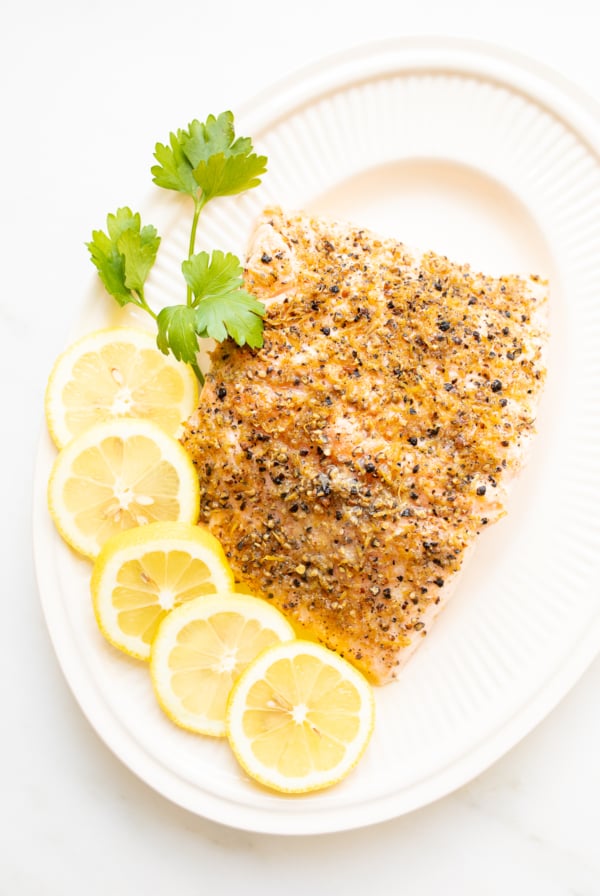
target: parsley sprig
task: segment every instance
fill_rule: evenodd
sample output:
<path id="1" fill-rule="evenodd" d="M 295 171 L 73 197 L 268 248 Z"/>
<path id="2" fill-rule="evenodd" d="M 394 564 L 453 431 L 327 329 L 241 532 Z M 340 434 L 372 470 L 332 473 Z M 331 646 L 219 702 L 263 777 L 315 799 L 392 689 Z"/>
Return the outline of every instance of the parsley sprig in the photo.
<path id="1" fill-rule="evenodd" d="M 156 319 L 158 331 L 157 344 L 160 349 L 191 365 L 202 382 L 203 377 L 197 363 L 198 340 L 207 336 L 221 342 L 230 336 L 240 346 L 247 344 L 254 349 L 262 346 L 264 306 L 243 288 L 243 268 L 237 256 L 219 250 L 195 252 L 198 221 L 204 206 L 214 198 L 235 195 L 258 186 L 266 169 L 267 158 L 254 153 L 251 138 L 235 136 L 233 114 L 225 111 L 217 117 L 210 115 L 204 123 L 194 120 L 184 129 L 171 133 L 168 144 L 156 143 L 154 156 L 157 162 L 151 169 L 154 183 L 160 187 L 182 193 L 193 200 L 193 213 L 187 259 L 182 262 L 182 271 L 186 286 L 186 303 L 164 307 L 157 315 L 145 300 L 144 284 L 157 256 L 161 238 L 152 225 L 142 227 L 140 215 L 124 207 L 107 216 L 107 233 L 99 230 L 93 232 L 91 242 L 87 244 L 92 260 L 107 291 L 122 306 L 132 302 Z"/>

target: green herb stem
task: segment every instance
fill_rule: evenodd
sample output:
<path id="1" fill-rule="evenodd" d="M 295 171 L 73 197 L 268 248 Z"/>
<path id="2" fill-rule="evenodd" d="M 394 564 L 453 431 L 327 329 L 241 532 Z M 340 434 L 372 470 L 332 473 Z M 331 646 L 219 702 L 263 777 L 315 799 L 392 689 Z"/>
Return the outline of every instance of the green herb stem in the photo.
<path id="1" fill-rule="evenodd" d="M 188 252 L 188 260 L 191 258 L 195 251 L 196 235 L 199 218 L 201 212 L 206 202 L 203 193 L 200 196 L 194 197 L 194 213 L 192 222 Z M 192 294 L 192 288 L 188 283 L 186 294 L 187 305 L 191 306 L 193 301 Z"/>
<path id="2" fill-rule="evenodd" d="M 156 321 L 157 319 L 157 315 L 147 303 L 145 299 L 143 289 L 141 289 L 136 291 L 139 301 L 139 306 L 145 311 Z"/>

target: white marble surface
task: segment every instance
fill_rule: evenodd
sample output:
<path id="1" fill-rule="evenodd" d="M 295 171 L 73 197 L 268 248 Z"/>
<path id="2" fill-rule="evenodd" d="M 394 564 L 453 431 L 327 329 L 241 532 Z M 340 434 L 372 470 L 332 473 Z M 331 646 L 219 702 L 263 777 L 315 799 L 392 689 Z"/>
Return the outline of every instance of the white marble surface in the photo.
<path id="1" fill-rule="evenodd" d="M 229 830 L 184 812 L 151 791 L 116 760 L 86 723 L 63 678 L 46 633 L 33 572 L 30 509 L 35 444 L 42 422 L 43 389 L 50 364 L 64 343 L 90 272 L 83 242 L 109 209 L 124 203 L 135 204 L 148 190 L 147 166 L 156 137 L 196 115 L 237 105 L 279 77 L 330 52 L 389 35 L 437 33 L 482 38 L 517 49 L 555 68 L 600 101 L 597 13 L 593 2 L 547 3 L 507 0 L 500 6 L 467 0 L 424 0 L 407 8 L 381 0 L 360 3 L 204 2 L 188 0 L 109 0 L 92 6 L 68 0 L 16 4 L 3 5 L 0 45 L 3 196 L 0 215 L 4 280 L 0 296 L 1 371 L 3 404 L 2 623 L 0 627 L 0 679 L 2 686 L 0 893 L 4 896 L 63 896 L 144 893 L 323 893 L 335 888 L 349 894 L 389 890 L 419 894 L 594 896 L 600 893 L 600 732 L 600 659 L 595 662 L 565 699 L 534 732 L 485 773 L 454 794 L 411 815 L 367 829 L 326 836 L 284 839 Z"/>

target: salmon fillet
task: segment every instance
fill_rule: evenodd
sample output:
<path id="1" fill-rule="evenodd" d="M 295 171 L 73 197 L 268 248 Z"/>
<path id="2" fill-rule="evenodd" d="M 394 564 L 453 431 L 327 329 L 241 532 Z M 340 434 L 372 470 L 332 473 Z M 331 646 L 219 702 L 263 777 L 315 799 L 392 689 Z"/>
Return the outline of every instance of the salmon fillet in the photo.
<path id="1" fill-rule="evenodd" d="M 222 542 L 237 579 L 281 609 L 304 636 L 314 637 L 346 657 L 376 683 L 387 683 L 429 631 L 433 618 L 449 597 L 465 556 L 480 531 L 503 515 L 508 485 L 523 464 L 544 379 L 546 285 L 536 277 L 488 277 L 431 252 L 417 254 L 400 243 L 349 225 L 273 208 L 264 211 L 254 233 L 245 271 L 245 287 L 267 305 L 264 347 L 258 351 L 224 342 L 214 352 L 199 406 L 181 438 L 197 469 L 201 495 L 201 519 Z"/>

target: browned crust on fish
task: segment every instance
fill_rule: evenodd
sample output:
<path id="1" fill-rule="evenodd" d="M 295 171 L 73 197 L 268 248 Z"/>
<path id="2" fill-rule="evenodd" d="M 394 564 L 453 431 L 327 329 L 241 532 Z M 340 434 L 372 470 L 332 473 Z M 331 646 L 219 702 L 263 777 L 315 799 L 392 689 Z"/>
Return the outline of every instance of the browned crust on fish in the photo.
<path id="1" fill-rule="evenodd" d="M 182 439 L 195 464 L 201 484 L 201 519 L 222 542 L 238 580 L 277 605 L 300 629 L 343 654 L 376 683 L 393 678 L 401 662 L 424 637 L 478 531 L 504 514 L 507 484 L 522 464 L 545 374 L 545 285 L 538 278 L 488 277 L 431 252 L 417 256 L 400 243 L 352 226 L 269 208 L 259 221 L 245 276 L 246 287 L 268 304 L 264 348 L 255 351 L 226 342 L 215 350 L 200 405 Z"/>

